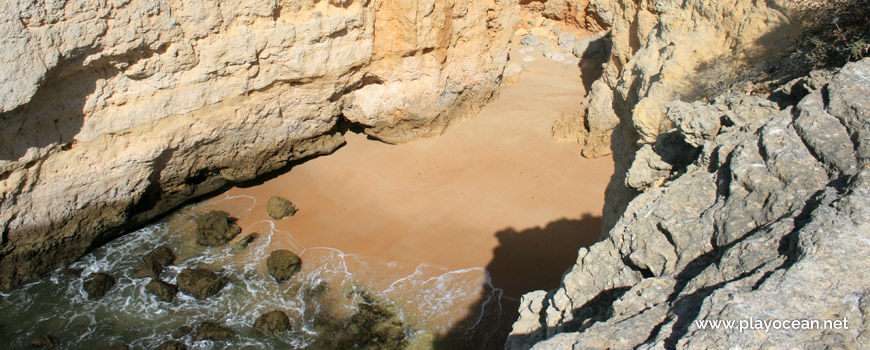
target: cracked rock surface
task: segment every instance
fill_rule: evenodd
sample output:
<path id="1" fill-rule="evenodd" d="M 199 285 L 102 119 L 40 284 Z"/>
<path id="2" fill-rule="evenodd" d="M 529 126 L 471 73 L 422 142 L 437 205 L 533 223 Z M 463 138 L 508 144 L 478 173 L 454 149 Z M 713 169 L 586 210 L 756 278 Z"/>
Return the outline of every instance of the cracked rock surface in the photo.
<path id="1" fill-rule="evenodd" d="M 677 106 L 680 114 L 696 114 L 704 118 L 693 125 L 677 121 L 685 141 L 697 147 L 696 156 L 664 182 L 633 199 L 606 239 L 580 251 L 577 263 L 565 275 L 560 289 L 529 293 L 522 299 L 519 318 L 508 341 L 507 349 L 559 349 L 614 348 L 618 349 L 823 348 L 860 349 L 870 342 L 870 260 L 864 258 L 870 254 L 870 75 L 870 58 L 844 66 L 827 84 L 808 92 L 799 102 L 774 113 L 765 99 L 729 96 L 707 104 L 696 103 Z M 699 327 L 699 321 L 750 320 L 847 320 L 848 329 L 723 330 Z M 708 118 L 714 110 L 721 120 Z"/>

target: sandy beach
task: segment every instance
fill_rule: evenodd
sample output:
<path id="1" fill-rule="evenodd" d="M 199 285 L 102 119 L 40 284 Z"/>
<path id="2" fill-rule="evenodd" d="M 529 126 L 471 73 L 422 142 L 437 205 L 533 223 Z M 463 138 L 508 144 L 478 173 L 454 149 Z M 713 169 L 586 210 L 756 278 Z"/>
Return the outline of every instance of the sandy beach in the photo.
<path id="1" fill-rule="evenodd" d="M 441 136 L 399 145 L 390 145 L 369 139 L 363 134 L 346 133 L 347 144 L 331 155 L 310 160 L 283 174 L 254 187 L 230 189 L 228 196 L 255 196 L 256 203 L 250 215 L 240 222 L 243 227 L 268 218 L 264 208 L 270 196 L 279 195 L 291 200 L 300 209 L 296 215 L 276 222 L 276 228 L 289 233 L 305 247 L 331 247 L 349 254 L 378 258 L 412 268 L 424 262 L 453 270 L 477 267 L 490 267 L 495 285 L 505 290 L 507 296 L 514 297 L 533 289 L 557 287 L 564 268 L 572 263 L 579 247 L 591 244 L 598 236 L 604 189 L 612 172 L 612 160 L 608 157 L 593 160 L 581 158 L 578 144 L 556 144 L 550 137 L 551 125 L 560 113 L 574 111 L 581 97 L 581 81 L 578 67 L 553 62 L 535 53 L 537 60 L 528 63 L 518 85 L 503 85 L 499 98 L 474 118 L 454 124 Z M 511 261 L 511 253 L 526 254 L 522 260 Z M 512 58 L 518 62 L 524 55 Z"/>

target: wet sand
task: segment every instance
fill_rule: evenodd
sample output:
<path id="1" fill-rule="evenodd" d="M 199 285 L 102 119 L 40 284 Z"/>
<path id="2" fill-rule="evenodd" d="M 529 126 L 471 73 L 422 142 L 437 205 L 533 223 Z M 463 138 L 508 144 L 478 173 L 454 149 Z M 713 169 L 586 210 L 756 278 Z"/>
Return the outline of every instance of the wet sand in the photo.
<path id="1" fill-rule="evenodd" d="M 499 97 L 474 118 L 454 124 L 441 136 L 399 145 L 387 145 L 360 134 L 346 133 L 347 144 L 331 155 L 310 160 L 294 167 L 290 171 L 254 187 L 230 189 L 227 196 L 255 196 L 256 202 L 250 215 L 240 222 L 243 227 L 268 218 L 264 212 L 269 196 L 278 195 L 291 200 L 300 209 L 296 215 L 276 222 L 277 229 L 290 233 L 303 247 L 331 247 L 349 254 L 379 258 L 412 269 L 423 262 L 453 270 L 493 266 L 500 246 L 505 254 L 523 254 L 525 249 L 544 260 L 536 262 L 541 266 L 526 266 L 525 259 L 516 260 L 522 266 L 494 266 L 504 270 L 556 270 L 549 273 L 537 273 L 494 281 L 510 298 L 533 289 L 557 287 L 562 273 L 576 257 L 577 248 L 596 241 L 603 203 L 603 193 L 613 169 L 612 160 L 608 157 L 593 160 L 581 158 L 579 145 L 554 143 L 550 136 L 551 125 L 560 113 L 575 111 L 581 97 L 581 81 L 578 67 L 556 63 L 536 54 L 537 60 L 529 63 L 518 84 L 503 86 Z M 504 247 L 505 240 L 515 240 L 523 232 L 536 233 L 543 238 L 567 240 L 572 242 L 554 242 L 528 237 L 529 246 Z M 551 261 L 550 249 L 563 249 L 568 243 L 568 261 Z M 517 62 L 525 55 L 513 57 Z"/>

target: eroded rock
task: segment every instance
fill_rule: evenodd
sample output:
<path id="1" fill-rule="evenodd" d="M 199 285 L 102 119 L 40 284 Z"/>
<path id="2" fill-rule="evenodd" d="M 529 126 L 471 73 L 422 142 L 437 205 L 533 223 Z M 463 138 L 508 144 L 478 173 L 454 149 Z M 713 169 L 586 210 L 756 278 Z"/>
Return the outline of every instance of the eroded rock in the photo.
<path id="1" fill-rule="evenodd" d="M 286 199 L 282 197 L 278 196 L 272 196 L 268 201 L 266 211 L 269 216 L 273 219 L 278 220 L 295 215 L 297 209 L 293 203 Z"/>
<path id="2" fill-rule="evenodd" d="M 254 330 L 259 333 L 265 335 L 270 335 L 284 332 L 290 329 L 290 320 L 286 313 L 279 310 L 275 310 L 263 314 L 258 317 L 254 323 Z"/>
<path id="3" fill-rule="evenodd" d="M 157 298 L 165 302 L 172 302 L 174 299 L 178 291 L 178 287 L 172 284 L 170 284 L 158 279 L 152 279 L 146 286 L 146 291 L 157 296 Z"/>
<path id="4" fill-rule="evenodd" d="M 227 278 L 222 277 L 210 270 L 203 268 L 189 268 L 181 271 L 177 277 L 178 287 L 181 292 L 192 296 L 198 299 L 206 299 L 218 293 L 228 282 Z"/>
<path id="5" fill-rule="evenodd" d="M 288 280 L 294 276 L 301 268 L 302 261 L 297 255 L 287 250 L 280 249 L 272 252 L 267 259 L 267 267 L 268 273 L 276 279 L 276 281 L 281 282 Z"/>
<path id="6" fill-rule="evenodd" d="M 847 257 L 870 255 L 870 169 L 866 165 L 870 148 L 864 149 L 851 141 L 832 146 L 839 140 L 866 140 L 855 136 L 870 129 L 870 58 L 844 66 L 826 85 L 807 93 L 799 103 L 778 109 L 754 96 L 729 96 L 706 103 L 679 104 L 680 113 L 708 116 L 710 120 L 677 120 L 683 137 L 700 146 L 688 165 L 672 160 L 671 164 L 684 169 L 635 197 L 604 240 L 580 251 L 577 262 L 563 277 L 562 287 L 548 292 L 540 291 L 525 295 L 507 349 L 613 348 L 622 349 L 697 348 L 764 348 L 774 344 L 782 348 L 830 348 L 859 349 L 870 340 L 870 315 L 865 307 L 866 282 L 870 276 L 870 260 Z M 701 327 L 698 322 L 725 320 L 747 320 L 751 317 L 761 320 L 845 319 L 855 324 L 848 329 L 795 329 L 727 331 Z M 656 164 L 635 161 L 636 168 L 656 169 Z M 660 159 L 680 159 L 661 151 Z M 725 116 L 718 128 L 712 116 Z M 649 144 L 641 150 L 653 151 Z"/>
<path id="7" fill-rule="evenodd" d="M 195 220 L 196 224 L 196 240 L 198 244 L 206 246 L 218 246 L 226 244 L 241 232 L 241 228 L 235 223 L 230 220 L 228 213 L 220 211 L 212 211 L 197 216 Z"/>
<path id="8" fill-rule="evenodd" d="M 131 275 L 132 278 L 146 278 L 159 279 L 159 277 L 165 267 L 173 264 L 175 259 L 175 255 L 169 247 L 165 246 L 159 246 L 147 254 L 143 259 L 142 263 L 133 268 Z"/>
<path id="9" fill-rule="evenodd" d="M 84 290 L 87 292 L 89 299 L 94 300 L 99 299 L 106 295 L 111 288 L 115 285 L 115 279 L 111 276 L 105 273 L 93 273 L 90 277 L 83 285 Z"/>

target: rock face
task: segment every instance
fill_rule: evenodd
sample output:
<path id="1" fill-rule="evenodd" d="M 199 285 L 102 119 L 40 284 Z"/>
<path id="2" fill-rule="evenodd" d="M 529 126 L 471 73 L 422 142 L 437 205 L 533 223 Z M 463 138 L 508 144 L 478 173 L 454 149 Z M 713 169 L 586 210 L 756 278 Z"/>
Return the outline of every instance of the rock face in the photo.
<path id="1" fill-rule="evenodd" d="M 628 0 L 590 0 L 578 14 L 586 17 L 587 28 L 607 30 L 608 57 L 596 65 L 593 60 L 581 58 L 584 80 L 591 79 L 585 100 L 577 111 L 562 118 L 553 129 L 556 140 L 579 142 L 583 147 L 583 155 L 587 157 L 614 156 L 615 173 L 607 189 L 602 236 L 610 230 L 638 191 L 625 185 L 626 175 L 637 151 L 642 145 L 655 143 L 658 136 L 676 126 L 668 116 L 668 103 L 674 100 L 693 101 L 714 98 L 721 86 L 734 78 L 739 70 L 783 53 L 800 32 L 802 8 L 807 3 L 781 0 L 761 2 L 746 0 L 728 2 L 699 0 L 640 2 Z"/>
<path id="2" fill-rule="evenodd" d="M 110 2 L 86 0 L 47 4 L 40 2 L 3 2 L 0 6 L 0 41 L 5 42 L 0 58 L 0 162 L 0 288 L 8 288 L 74 260 L 90 248 L 160 215 L 189 199 L 287 166 L 290 161 L 331 152 L 343 143 L 341 123 L 358 123 L 368 134 L 388 142 L 400 142 L 441 133 L 451 122 L 471 116 L 496 95 L 505 62 L 512 28 L 520 11 L 515 2 L 454 0 L 421 2 L 389 0 L 349 1 L 203 1 L 155 0 Z"/>
<path id="3" fill-rule="evenodd" d="M 279 282 L 288 280 L 300 270 L 302 262 L 300 258 L 295 254 L 286 250 L 280 249 L 272 252 L 267 259 L 267 267 L 268 273 L 272 276 Z"/>
<path id="4" fill-rule="evenodd" d="M 207 213 L 197 216 L 195 220 L 196 230 L 196 240 L 198 244 L 205 246 L 218 246 L 226 244 L 241 232 L 241 228 L 235 223 L 230 221 L 228 213 L 220 211 L 212 211 Z"/>
<path id="5" fill-rule="evenodd" d="M 293 203 L 286 199 L 282 197 L 276 196 L 271 196 L 267 204 L 267 213 L 272 219 L 279 220 L 284 218 L 295 215 L 297 209 Z"/>
<path id="6" fill-rule="evenodd" d="M 661 185 L 653 186 L 633 199 L 606 239 L 580 251 L 577 263 L 564 277 L 559 290 L 531 292 L 522 298 L 519 318 L 508 341 L 508 349 L 634 348 L 638 349 L 791 348 L 827 348 L 860 349 L 870 342 L 870 309 L 866 282 L 870 276 L 870 239 L 870 113 L 870 58 L 844 66 L 827 84 L 806 77 L 777 91 L 800 103 L 778 106 L 755 96 L 725 95 L 709 103 L 673 103 L 667 110 L 668 122 L 679 127 L 676 136 L 646 149 L 675 170 L 660 172 L 660 167 L 639 155 L 628 174 L 630 179 L 636 172 L 659 173 Z M 703 322 L 727 321 L 751 323 L 751 319 L 769 322 L 794 320 L 845 321 L 849 329 L 713 329 Z M 675 150 L 692 150 L 687 161 L 668 155 Z M 686 122 L 684 115 L 695 115 L 695 121 Z"/>
<path id="7" fill-rule="evenodd" d="M 114 285 L 116 281 L 112 276 L 104 273 L 94 273 L 88 280 L 83 283 L 83 289 L 87 292 L 89 299 L 94 300 L 99 299 L 106 295 L 108 292 Z"/>
<path id="8" fill-rule="evenodd" d="M 269 335 L 284 332 L 290 329 L 290 320 L 286 313 L 276 310 L 261 315 L 257 318 L 254 324 L 254 330 L 259 333 L 265 335 Z"/>
<path id="9" fill-rule="evenodd" d="M 185 269 L 180 272 L 177 278 L 178 288 L 184 293 L 193 296 L 198 299 L 206 299 L 216 294 L 228 283 L 227 279 L 218 275 L 213 271 L 203 268 L 195 268 L 193 269 Z"/>

